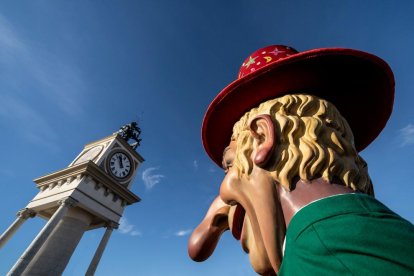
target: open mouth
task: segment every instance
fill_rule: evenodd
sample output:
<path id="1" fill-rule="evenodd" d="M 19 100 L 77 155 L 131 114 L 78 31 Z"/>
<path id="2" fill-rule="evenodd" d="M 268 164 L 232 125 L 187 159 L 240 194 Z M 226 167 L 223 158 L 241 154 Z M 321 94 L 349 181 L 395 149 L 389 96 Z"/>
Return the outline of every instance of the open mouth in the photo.
<path id="1" fill-rule="evenodd" d="M 245 211 L 243 207 L 239 204 L 237 204 L 235 212 L 234 211 L 232 230 L 232 235 L 233 235 L 235 239 L 240 240 L 241 235 L 243 227 L 244 219 L 245 215 Z"/>

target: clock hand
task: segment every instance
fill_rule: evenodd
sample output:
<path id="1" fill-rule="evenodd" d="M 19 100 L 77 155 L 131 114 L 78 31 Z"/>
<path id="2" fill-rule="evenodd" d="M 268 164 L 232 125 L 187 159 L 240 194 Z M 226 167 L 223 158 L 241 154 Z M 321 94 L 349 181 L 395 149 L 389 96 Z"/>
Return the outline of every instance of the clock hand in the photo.
<path id="1" fill-rule="evenodd" d="M 124 168 L 123 167 L 122 157 L 120 156 L 118 156 L 120 167 L 120 168 Z"/>

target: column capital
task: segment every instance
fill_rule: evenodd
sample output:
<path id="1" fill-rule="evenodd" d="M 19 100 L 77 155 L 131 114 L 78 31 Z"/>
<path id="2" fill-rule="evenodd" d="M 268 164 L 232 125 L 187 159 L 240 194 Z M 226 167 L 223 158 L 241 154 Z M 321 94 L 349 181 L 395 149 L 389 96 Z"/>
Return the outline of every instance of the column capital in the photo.
<path id="1" fill-rule="evenodd" d="M 30 217 L 31 218 L 35 216 L 36 214 L 36 212 L 29 208 L 26 208 L 19 210 L 16 215 L 17 216 L 22 219 L 26 219 Z"/>
<path id="2" fill-rule="evenodd" d="M 110 229 L 118 229 L 119 225 L 118 223 L 111 221 L 109 221 L 106 225 L 107 228 Z"/>
<path id="3" fill-rule="evenodd" d="M 68 197 L 63 199 L 62 199 L 58 201 L 58 205 L 68 207 L 75 207 L 77 205 L 78 201 L 70 197 Z"/>

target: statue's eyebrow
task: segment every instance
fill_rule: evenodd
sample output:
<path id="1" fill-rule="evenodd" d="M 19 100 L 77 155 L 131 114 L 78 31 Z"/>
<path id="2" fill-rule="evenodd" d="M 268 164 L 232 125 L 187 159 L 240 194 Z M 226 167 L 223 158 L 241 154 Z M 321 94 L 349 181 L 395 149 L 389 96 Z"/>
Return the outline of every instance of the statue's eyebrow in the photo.
<path id="1" fill-rule="evenodd" d="M 227 146 L 223 151 L 223 157 L 224 157 L 226 153 L 230 148 L 230 146 Z"/>

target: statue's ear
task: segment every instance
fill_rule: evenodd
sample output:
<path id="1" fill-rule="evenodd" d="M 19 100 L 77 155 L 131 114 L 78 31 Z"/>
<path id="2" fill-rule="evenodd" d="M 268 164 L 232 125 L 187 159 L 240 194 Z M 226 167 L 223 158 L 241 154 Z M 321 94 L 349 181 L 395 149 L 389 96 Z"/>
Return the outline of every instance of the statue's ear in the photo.
<path id="1" fill-rule="evenodd" d="M 272 155 L 275 145 L 275 138 L 274 123 L 269 115 L 259 115 L 253 119 L 250 124 L 250 131 L 252 135 L 256 141 L 257 149 L 254 157 L 253 155 L 255 164 L 260 167 L 264 167 L 268 164 L 269 160 Z"/>

